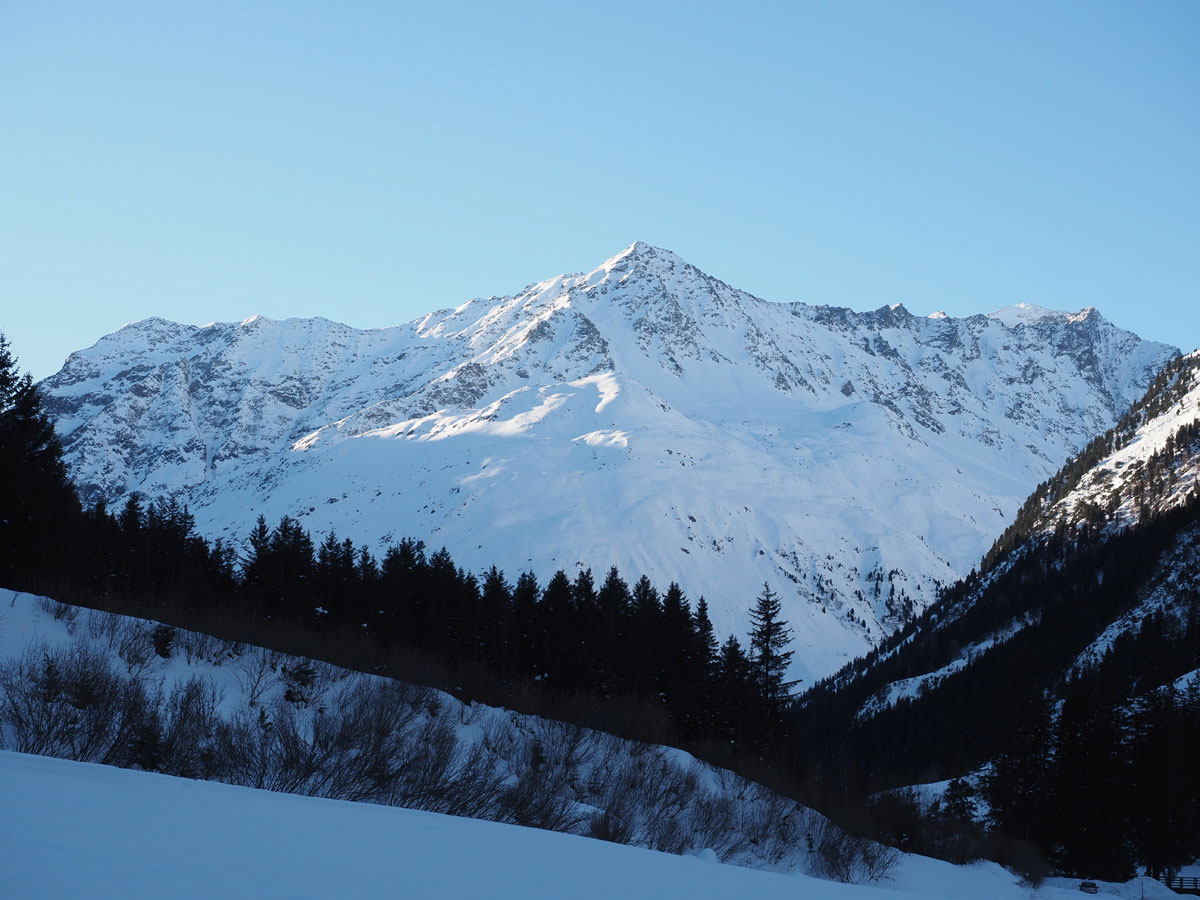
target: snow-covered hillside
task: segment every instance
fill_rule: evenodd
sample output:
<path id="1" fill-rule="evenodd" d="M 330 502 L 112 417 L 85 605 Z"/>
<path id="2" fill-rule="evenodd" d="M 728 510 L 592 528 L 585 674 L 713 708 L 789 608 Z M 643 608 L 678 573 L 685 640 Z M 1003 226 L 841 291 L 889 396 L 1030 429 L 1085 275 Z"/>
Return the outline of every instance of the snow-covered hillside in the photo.
<path id="1" fill-rule="evenodd" d="M 1060 534 L 1065 561 L 1097 541 L 1128 537 L 1157 519 L 1160 524 L 1153 537 L 1131 551 L 1149 559 L 1135 579 L 1125 573 L 1132 560 L 1115 551 L 1094 555 L 1084 577 L 1098 594 L 1111 573 L 1122 577 L 1124 597 L 1109 619 L 1093 622 L 1065 676 L 1099 665 L 1118 643 L 1130 644 L 1149 624 L 1182 640 L 1198 614 L 1196 600 L 1200 595 L 1200 525 L 1186 508 L 1200 499 L 1200 355 L 1199 351 L 1172 360 L 1158 375 L 1147 392 L 1123 414 L 1112 429 L 1092 440 L 1076 457 L 1034 491 L 986 559 L 975 584 L 932 610 L 930 620 L 887 650 L 839 674 L 839 687 L 879 680 L 878 673 L 914 657 L 936 661 L 936 667 L 909 665 L 921 672 L 881 683 L 854 714 L 864 719 L 935 690 L 1023 632 L 1041 627 L 1049 590 L 1037 580 L 1043 575 L 1028 563 L 1054 534 Z M 1174 681 L 1180 689 L 1199 676 L 1185 661 L 1159 659 L 1157 677 L 1149 680 L 1155 687 Z M 990 591 L 1007 580 L 1020 583 L 1018 599 L 1003 617 L 977 615 L 979 604 L 998 609 L 1002 604 Z M 954 634 L 940 643 L 954 648 L 952 656 L 927 650 L 938 634 Z M 984 631 L 962 630 L 962 623 L 973 617 L 988 624 Z M 1014 580 L 1015 569 L 1034 569 Z M 1059 558 L 1054 569 L 1062 571 L 1064 560 Z"/>
<path id="2" fill-rule="evenodd" d="M 1115 328 L 1091 308 L 1069 315 L 1025 306 L 962 319 L 913 316 L 899 306 L 865 312 L 762 301 L 702 273 L 670 252 L 637 243 L 589 273 L 551 278 L 509 297 L 473 300 L 396 328 L 362 332 L 322 319 L 187 326 L 155 319 L 134 323 L 71 356 L 62 370 L 42 383 L 77 484 L 87 499 L 170 494 L 191 506 L 200 532 L 242 542 L 260 513 L 271 523 L 288 514 L 319 536 L 331 530 L 377 549 L 408 535 L 448 548 L 460 565 L 550 574 L 583 566 L 679 582 L 692 598 L 705 594 L 718 632 L 745 632 L 745 611 L 764 580 L 782 594 L 796 640 L 795 677 L 827 675 L 932 601 L 936 586 L 964 575 L 1003 529 L 1030 490 L 1096 434 L 1110 427 L 1175 351 Z"/>
<path id="3" fill-rule="evenodd" d="M 347 800 L 489 820 L 596 838 L 674 854 L 699 854 L 723 863 L 811 873 L 846 881 L 878 880 L 894 866 L 896 852 L 850 836 L 812 809 L 675 748 L 622 739 L 610 734 L 478 703 L 464 703 L 443 692 L 140 619 L 62 604 L 28 594 L 7 591 L 0 609 L 0 748 L 334 800 Z"/>
<path id="4" fill-rule="evenodd" d="M 1158 513 L 1180 506 L 1198 486 L 1200 471 L 1200 350 L 1177 361 L 1164 376 L 1162 389 L 1145 400 L 1131 415 L 1122 419 L 1125 426 L 1112 436 L 1109 452 L 1080 477 L 1071 489 L 1047 504 L 1038 527 L 1045 530 L 1060 522 L 1076 522 L 1102 515 L 1108 528 L 1122 528 L 1138 522 L 1146 513 Z"/>

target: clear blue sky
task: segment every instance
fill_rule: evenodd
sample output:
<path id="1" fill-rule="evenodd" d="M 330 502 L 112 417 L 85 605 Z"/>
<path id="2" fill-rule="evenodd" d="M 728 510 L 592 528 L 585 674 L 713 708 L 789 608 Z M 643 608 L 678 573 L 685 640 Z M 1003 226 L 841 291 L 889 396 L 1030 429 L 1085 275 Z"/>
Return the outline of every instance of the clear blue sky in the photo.
<path id="1" fill-rule="evenodd" d="M 717 277 L 765 298 L 870 308 L 902 301 L 913 313 L 971 314 L 1022 301 L 1073 310 L 1092 304 L 1121 326 L 1192 349 L 1200 338 L 1200 2 L 1039 2 L 571 3 L 42 2 L 7 0 L 0 11 L 0 321 L 24 367 L 44 378 L 71 352 L 130 321 L 154 314 L 185 322 L 319 315 L 365 327 L 395 324 L 475 296 L 510 293 L 558 272 L 587 270 L 638 238 L 671 249 Z"/>

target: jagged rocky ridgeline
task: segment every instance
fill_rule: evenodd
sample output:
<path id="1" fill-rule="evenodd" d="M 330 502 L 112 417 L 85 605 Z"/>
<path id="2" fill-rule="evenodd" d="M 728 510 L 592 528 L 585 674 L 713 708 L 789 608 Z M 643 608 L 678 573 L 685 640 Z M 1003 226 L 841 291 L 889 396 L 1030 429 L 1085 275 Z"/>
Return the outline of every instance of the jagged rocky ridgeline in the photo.
<path id="1" fill-rule="evenodd" d="M 899 305 L 870 312 L 768 302 L 736 290 L 665 251 L 638 242 L 592 271 L 538 282 L 510 297 L 477 299 L 394 328 L 363 332 L 323 319 L 262 319 L 197 327 L 150 319 L 126 326 L 76 354 L 42 386 L 83 497 L 118 503 L 132 491 L 176 497 L 190 506 L 202 533 L 242 541 L 260 513 L 272 523 L 289 514 L 318 536 L 331 530 L 378 549 L 407 535 L 447 547 L 462 565 L 549 574 L 584 566 L 679 582 L 693 599 L 706 595 L 719 631 L 744 631 L 743 613 L 765 580 L 783 595 L 796 640 L 796 677 L 808 679 L 831 672 L 930 603 L 937 587 L 967 573 L 1006 526 L 1027 494 L 1095 435 L 1110 427 L 1177 350 L 1117 329 L 1091 308 L 1072 315 L 1023 306 L 968 318 L 916 317 Z"/>

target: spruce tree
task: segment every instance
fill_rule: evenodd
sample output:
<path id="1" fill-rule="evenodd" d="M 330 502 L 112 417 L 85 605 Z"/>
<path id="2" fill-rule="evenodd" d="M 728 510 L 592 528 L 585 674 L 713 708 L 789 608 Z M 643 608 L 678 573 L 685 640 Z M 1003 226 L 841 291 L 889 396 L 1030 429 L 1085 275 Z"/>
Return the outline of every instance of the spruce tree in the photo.
<path id="1" fill-rule="evenodd" d="M 30 375 L 20 373 L 6 337 L 0 332 L 0 584 L 10 585 L 24 581 L 29 576 L 48 575 L 66 561 L 81 514 L 78 500 L 68 478 L 60 446 L 50 419 L 43 409 L 41 396 Z"/>
<path id="2" fill-rule="evenodd" d="M 597 595 L 599 618 L 594 640 L 597 647 L 596 656 L 596 688 L 603 696 L 628 690 L 628 633 L 631 599 L 628 585 L 621 577 L 617 568 L 612 566 Z"/>
<path id="3" fill-rule="evenodd" d="M 512 601 L 514 625 L 513 630 L 513 665 L 516 673 L 522 677 L 531 678 L 545 672 L 545 663 L 547 634 L 544 617 L 539 608 L 540 587 L 534 574 L 527 571 L 520 575 L 514 587 Z"/>
<path id="4" fill-rule="evenodd" d="M 506 673 L 509 668 L 508 650 L 512 639 L 513 617 L 513 605 L 512 590 L 501 571 L 493 564 L 485 575 L 479 599 L 479 606 L 475 618 L 475 639 L 478 643 L 477 651 L 488 664 Z"/>
<path id="5" fill-rule="evenodd" d="M 752 667 L 736 637 L 731 634 L 718 652 L 715 676 L 715 700 L 713 714 L 713 724 L 718 735 L 732 743 L 744 743 L 746 732 L 749 695 L 753 680 Z"/>
<path id="6" fill-rule="evenodd" d="M 692 659 L 694 640 L 691 611 L 686 597 L 677 583 L 672 582 L 663 597 L 661 638 L 656 649 L 661 661 L 659 669 L 660 680 L 659 691 L 664 703 L 679 720 L 688 694 L 696 689 Z"/>
<path id="7" fill-rule="evenodd" d="M 791 633 L 787 622 L 781 618 L 781 600 L 764 582 L 763 590 L 750 612 L 752 627 L 750 635 L 750 657 L 753 675 L 768 715 L 773 718 L 781 716 L 785 710 L 790 696 L 790 689 L 799 682 L 786 680 L 787 670 L 794 652 L 787 649 L 791 639 Z"/>

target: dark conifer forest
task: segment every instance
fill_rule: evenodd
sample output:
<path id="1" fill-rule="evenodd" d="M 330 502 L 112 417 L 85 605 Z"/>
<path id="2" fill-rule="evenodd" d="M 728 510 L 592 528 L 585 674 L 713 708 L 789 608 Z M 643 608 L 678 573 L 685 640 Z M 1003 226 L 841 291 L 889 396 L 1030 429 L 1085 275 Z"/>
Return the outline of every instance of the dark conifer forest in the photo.
<path id="1" fill-rule="evenodd" d="M 957 860 L 988 856 L 1021 868 L 1123 879 L 1139 865 L 1163 874 L 1200 855 L 1200 691 L 1173 688 L 1176 675 L 1200 667 L 1200 599 L 1189 584 L 1181 585 L 1168 608 L 1127 628 L 1090 666 L 1075 666 L 1079 653 L 1134 606 L 1169 550 L 1194 561 L 1200 541 L 1200 496 L 1117 534 L 1088 526 L 1029 542 L 1027 513 L 999 541 L 983 572 L 949 588 L 935 605 L 863 659 L 795 699 L 796 686 L 787 681 L 789 632 L 770 585 L 745 586 L 753 629 L 745 641 L 715 636 L 705 601 L 636 573 L 463 571 L 448 552 L 409 537 L 388 548 L 365 548 L 335 534 L 311 536 L 293 519 L 259 523 L 237 547 L 199 536 L 187 508 L 171 499 L 132 497 L 119 509 L 80 507 L 36 389 L 0 336 L 0 584 L 73 603 L 130 614 L 447 690 L 458 696 L 598 728 L 640 740 L 675 744 L 779 789 L 884 842 Z M 858 713 L 886 685 L 946 667 L 967 647 L 1016 623 L 1027 624 L 936 684 L 865 717 Z M 959 779 L 932 809 L 896 788 L 949 778 Z M 1078 461 L 1039 493 L 1061 492 L 1085 465 Z M 1194 431 L 1175 438 L 1189 446 L 1198 440 Z"/>
<path id="2" fill-rule="evenodd" d="M 478 576 L 457 566 L 446 548 L 432 550 L 416 539 L 405 539 L 378 554 L 331 533 L 315 540 L 291 517 L 270 525 L 261 517 L 240 548 L 196 535 L 192 515 L 173 499 L 146 499 L 134 494 L 120 509 L 82 508 L 71 489 L 60 448 L 29 377 L 20 377 L 5 343 L 0 368 L 7 387 L 0 413 L 0 458 L 5 464 L 5 586 L 44 593 L 56 599 L 154 619 L 446 689 L 464 698 L 484 700 L 649 740 L 702 747 L 707 755 L 728 761 L 744 754 L 761 760 L 783 744 L 790 684 L 785 681 L 787 628 L 769 586 L 746 591 L 758 617 L 746 650 L 733 637 L 719 649 L 703 597 L 693 604 L 676 583 L 661 589 L 643 575 L 628 582 L 614 567 L 599 580 L 587 569 L 572 577 L 558 570 L 543 583 L 530 571 L 511 579 L 495 567 Z"/>
<path id="3" fill-rule="evenodd" d="M 1165 549 L 1176 545 L 1181 555 L 1195 559 L 1200 536 L 1196 521 L 1200 506 L 1196 499 L 1137 528 L 1106 537 L 1057 536 L 1024 548 L 1007 569 L 957 584 L 930 611 L 850 668 L 869 671 L 861 678 L 846 670 L 817 685 L 798 702 L 792 730 L 809 736 L 803 768 L 822 782 L 819 789 L 866 803 L 879 791 L 966 775 L 991 764 L 977 781 L 991 831 L 1021 844 L 986 850 L 1068 873 L 1123 881 L 1140 864 L 1158 875 L 1191 861 L 1200 851 L 1200 696 L 1194 679 L 1185 693 L 1172 687 L 1177 675 L 1200 667 L 1200 599 L 1191 587 L 1180 587 L 1166 607 L 1133 624 L 1090 664 L 1075 665 L 1082 652 L 1113 622 L 1130 612 L 1158 568 Z M 1013 623 L 1032 623 L 929 686 L 865 717 L 857 714 L 876 692 L 895 682 L 943 669 L 986 635 L 1003 634 Z M 884 835 L 929 852 L 956 852 L 984 836 L 917 828 L 910 817 L 896 816 Z"/>

